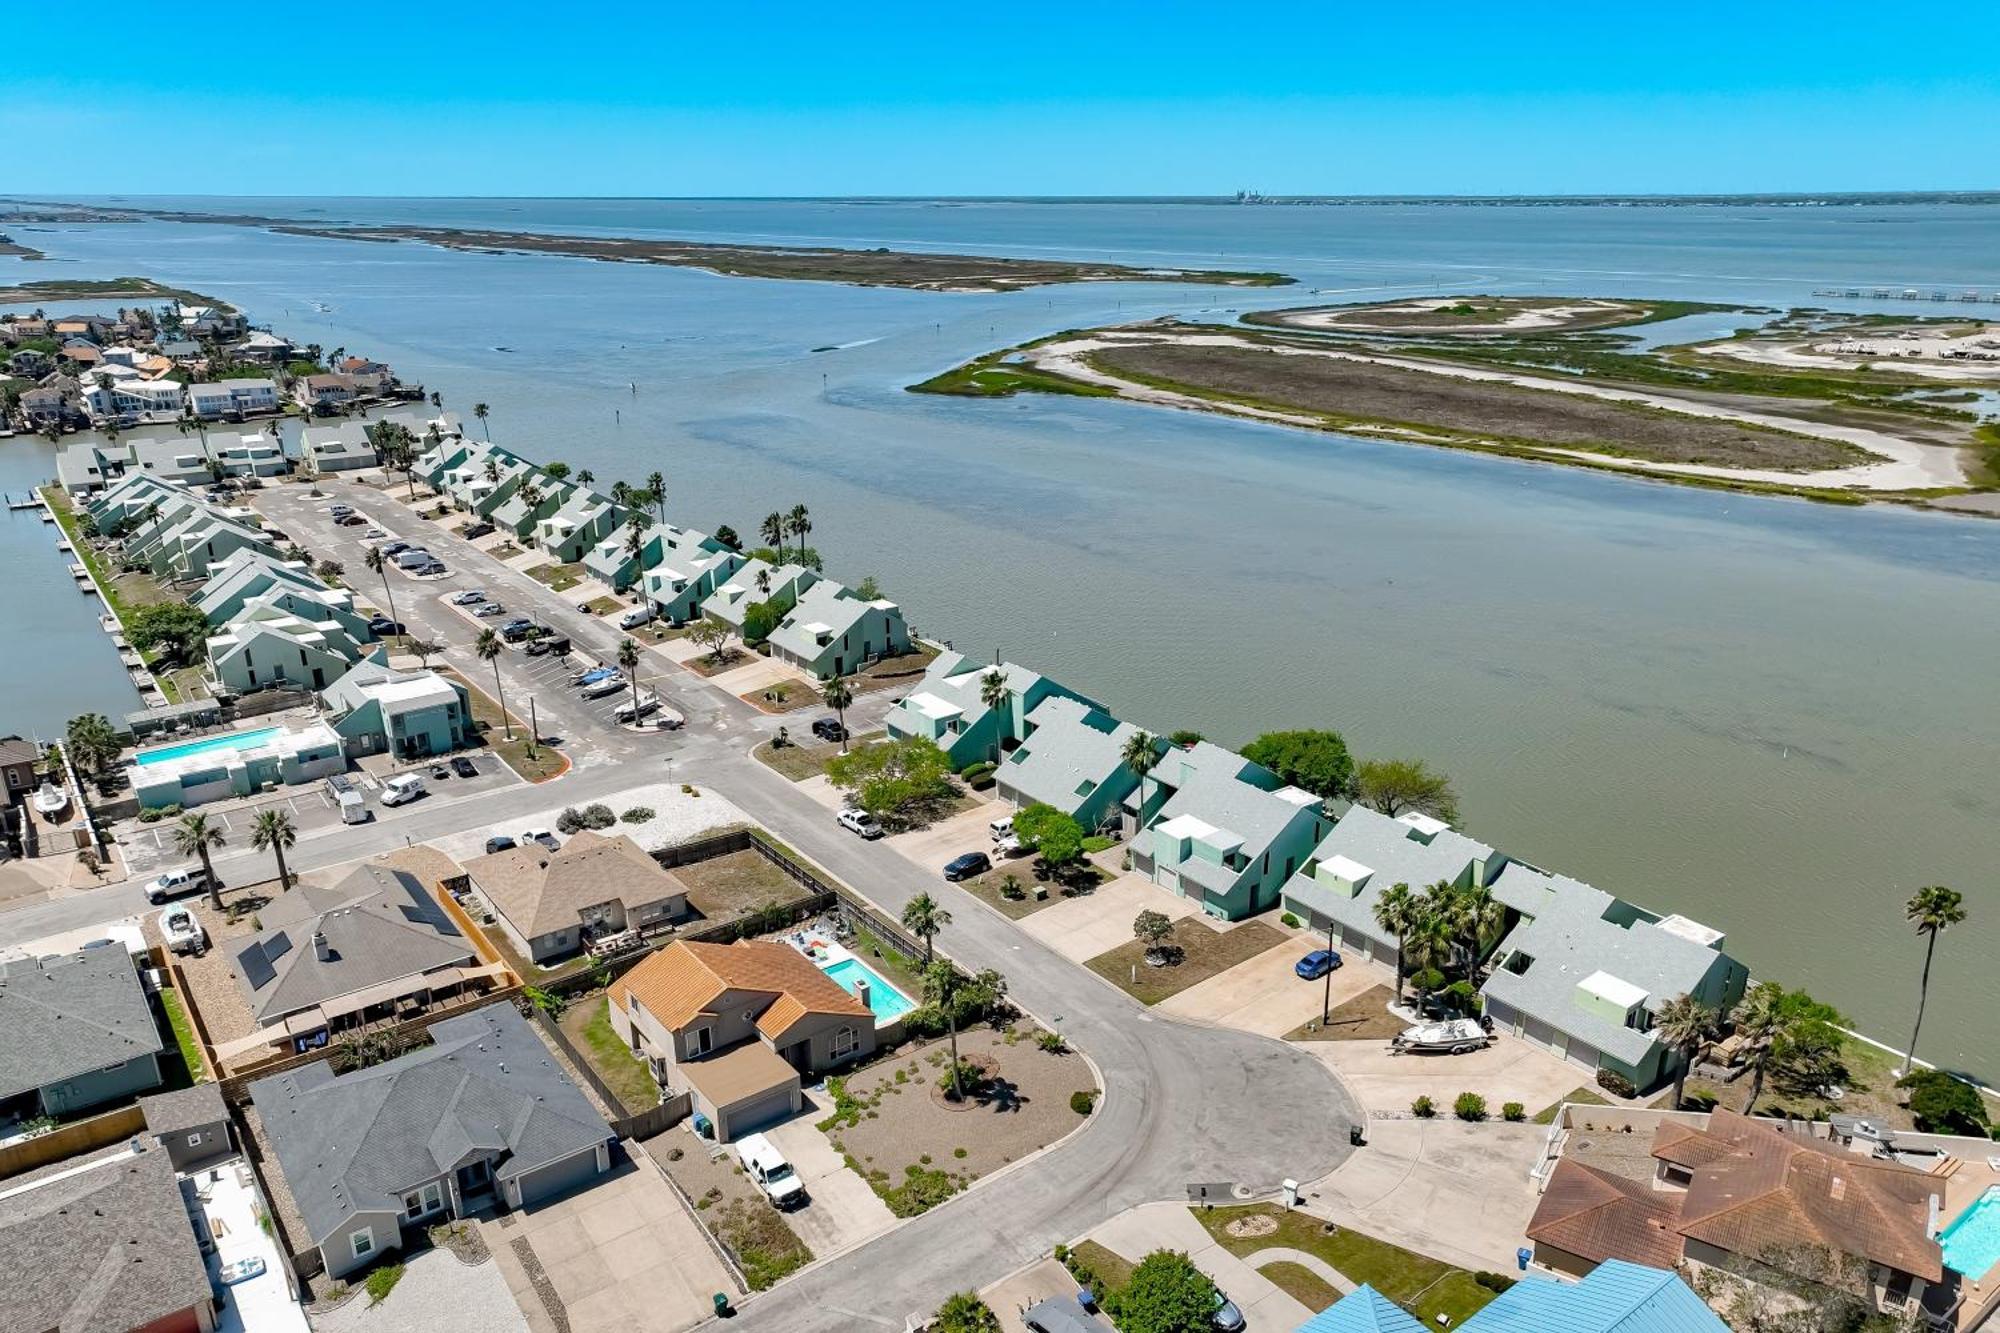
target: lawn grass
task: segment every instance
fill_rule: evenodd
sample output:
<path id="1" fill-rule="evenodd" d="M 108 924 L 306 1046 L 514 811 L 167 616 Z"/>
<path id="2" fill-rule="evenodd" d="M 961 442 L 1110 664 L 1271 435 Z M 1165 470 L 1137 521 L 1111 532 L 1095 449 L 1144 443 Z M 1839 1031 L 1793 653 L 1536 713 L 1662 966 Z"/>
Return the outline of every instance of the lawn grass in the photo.
<path id="1" fill-rule="evenodd" d="M 1579 1087 L 1530 1118 L 1532 1123 L 1543 1125 L 1552 1124 L 1564 1103 L 1572 1103 L 1586 1105 L 1611 1105 L 1609 1101 L 1587 1087 Z"/>
<path id="2" fill-rule="evenodd" d="M 1147 945 L 1136 938 L 1088 961 L 1085 965 L 1146 1005 L 1156 1004 L 1196 984 L 1287 941 L 1288 935 L 1256 920 L 1223 931 L 1213 930 L 1197 919 L 1185 918 L 1175 921 L 1165 946 L 1180 949 L 1180 962 L 1155 968 L 1146 964 Z"/>
<path id="3" fill-rule="evenodd" d="M 782 748 L 775 748 L 772 742 L 761 743 L 752 752 L 755 758 L 791 781 L 800 782 L 824 774 L 827 762 L 842 752 L 839 745 L 814 741 L 808 742 L 794 739 Z M 848 748 L 871 743 L 885 738 L 886 732 L 878 730 L 849 737 Z"/>
<path id="4" fill-rule="evenodd" d="M 1400 1034 L 1409 1024 L 1389 1011 L 1387 1007 L 1394 997 L 1391 988 L 1385 985 L 1376 985 L 1336 1006 L 1323 1026 L 1315 1018 L 1286 1034 L 1286 1040 L 1301 1041 L 1388 1039 Z"/>
<path id="5" fill-rule="evenodd" d="M 179 1049 L 183 1061 L 192 1080 L 198 1083 L 206 1078 L 206 1068 L 198 1041 L 184 1003 L 177 990 L 171 987 L 162 987 L 159 992 L 162 1007 Z"/>
<path id="6" fill-rule="evenodd" d="M 561 752 L 543 742 L 534 745 L 534 753 L 530 755 L 527 723 L 517 716 L 513 717 L 513 739 L 507 739 L 499 704 L 461 673 L 447 668 L 444 672 L 466 685 L 471 702 L 474 721 L 489 748 L 520 776 L 532 783 L 541 783 L 568 771 L 569 761 Z"/>
<path id="7" fill-rule="evenodd" d="M 812 1260 L 811 1252 L 786 1223 L 782 1215 L 768 1205 L 735 1199 L 710 1213 L 715 1234 L 734 1254 L 752 1291 L 763 1291 Z"/>
<path id="8" fill-rule="evenodd" d="M 848 678 L 849 685 L 856 694 L 909 686 L 922 676 L 940 650 L 918 641 L 907 653 L 873 662 Z"/>
<path id="9" fill-rule="evenodd" d="M 601 616 L 607 615 L 625 608 L 625 604 L 616 598 L 608 595 L 600 595 L 585 603 L 583 609 L 592 615 Z"/>
<path id="10" fill-rule="evenodd" d="M 1901 1060 L 1897 1055 L 1851 1035 L 1844 1042 L 1840 1059 L 1847 1069 L 1841 1100 L 1831 1101 L 1812 1092 L 1779 1087 L 1768 1079 L 1757 1108 L 1758 1114 L 1779 1117 L 1789 1113 L 1802 1119 L 1821 1119 L 1836 1114 L 1859 1116 L 1896 1129 L 1915 1129 L 1915 1121 L 1908 1108 L 1899 1104 L 1895 1085 Z M 1689 1077 L 1683 1094 L 1688 1098 L 1713 1097 L 1720 1106 L 1739 1110 L 1748 1094 L 1748 1079 L 1729 1084 L 1698 1077 Z"/>
<path id="11" fill-rule="evenodd" d="M 1097 1293 L 1101 1297 L 1108 1292 L 1123 1290 L 1130 1282 L 1137 1264 L 1093 1240 L 1085 1240 L 1073 1248 L 1072 1253 L 1077 1261 L 1097 1276 L 1103 1289 Z"/>
<path id="12" fill-rule="evenodd" d="M 820 694 L 811 686 L 803 682 L 788 679 L 775 681 L 740 694 L 739 698 L 767 714 L 784 714 L 819 705 L 822 701 Z"/>
<path id="13" fill-rule="evenodd" d="M 1342 1226 L 1328 1234 L 1321 1219 L 1272 1204 L 1190 1209 L 1219 1245 L 1244 1259 L 1261 1250 L 1280 1246 L 1312 1254 L 1357 1284 L 1366 1283 L 1415 1315 L 1426 1327 L 1440 1327 L 1437 1316 L 1448 1315 L 1450 1327 L 1456 1327 L 1493 1300 L 1496 1293 L 1478 1285 L 1471 1273 Z M 1276 1232 L 1244 1237 L 1230 1235 L 1226 1227 L 1234 1219 L 1255 1215 L 1275 1218 Z"/>
<path id="14" fill-rule="evenodd" d="M 549 586 L 554 591 L 561 592 L 575 586 L 583 580 L 586 572 L 583 566 L 577 563 L 551 563 L 532 567 L 527 572 L 530 577 Z"/>
<path id="15" fill-rule="evenodd" d="M 1257 1271 L 1308 1309 L 1315 1311 L 1324 1310 L 1339 1300 L 1341 1293 L 1303 1265 L 1287 1260 L 1279 1260 L 1262 1266 Z"/>
<path id="16" fill-rule="evenodd" d="M 596 1073 L 617 1097 L 627 1114 L 637 1114 L 659 1104 L 660 1090 L 647 1064 L 635 1056 L 609 1022 L 609 998 L 600 995 L 569 1005 L 559 1024 Z"/>
<path id="17" fill-rule="evenodd" d="M 925 963 L 921 954 L 907 955 L 892 944 L 882 939 L 864 923 L 856 921 L 854 925 L 854 937 L 850 947 L 854 954 L 867 960 L 872 968 L 913 1001 L 922 1003 L 925 995 L 924 972 Z"/>

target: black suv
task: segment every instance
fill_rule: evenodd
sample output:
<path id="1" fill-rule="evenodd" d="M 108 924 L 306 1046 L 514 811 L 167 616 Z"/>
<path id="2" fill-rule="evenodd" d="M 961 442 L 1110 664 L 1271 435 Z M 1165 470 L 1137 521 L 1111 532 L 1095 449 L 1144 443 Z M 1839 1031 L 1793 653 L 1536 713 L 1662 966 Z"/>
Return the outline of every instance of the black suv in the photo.
<path id="1" fill-rule="evenodd" d="M 829 742 L 839 742 L 848 739 L 850 733 L 836 717 L 824 716 L 815 720 L 811 725 L 812 735 Z"/>

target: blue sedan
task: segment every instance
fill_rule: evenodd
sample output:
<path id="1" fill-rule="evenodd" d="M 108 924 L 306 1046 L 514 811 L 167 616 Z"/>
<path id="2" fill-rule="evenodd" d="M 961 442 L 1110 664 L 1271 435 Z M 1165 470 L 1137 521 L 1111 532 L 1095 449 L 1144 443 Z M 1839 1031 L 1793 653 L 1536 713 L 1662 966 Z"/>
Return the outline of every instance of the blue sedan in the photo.
<path id="1" fill-rule="evenodd" d="M 1342 959 L 1338 953 L 1330 950 L 1315 950 L 1302 957 L 1295 966 L 1295 972 L 1298 977 L 1308 980 L 1319 979 L 1342 966 Z"/>

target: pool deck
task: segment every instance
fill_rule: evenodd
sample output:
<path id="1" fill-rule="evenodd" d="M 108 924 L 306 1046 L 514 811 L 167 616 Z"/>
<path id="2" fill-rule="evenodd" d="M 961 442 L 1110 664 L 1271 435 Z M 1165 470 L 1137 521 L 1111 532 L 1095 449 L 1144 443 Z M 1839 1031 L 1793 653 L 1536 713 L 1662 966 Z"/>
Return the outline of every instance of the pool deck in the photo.
<path id="1" fill-rule="evenodd" d="M 871 989 L 879 988 L 902 999 L 905 1007 L 892 1015 L 874 1014 L 877 1028 L 891 1025 L 917 1006 L 917 1002 L 877 972 L 858 956 L 824 932 L 811 929 L 802 929 L 784 935 L 784 941 L 812 961 L 823 972 L 830 973 L 832 969 L 844 963 L 852 963 L 872 978 Z"/>
<path id="2" fill-rule="evenodd" d="M 225 749 L 257 748 L 285 731 L 283 725 L 267 725 L 237 731 L 218 733 L 189 740 L 146 747 L 135 752 L 133 763 L 143 766 L 168 763 Z"/>

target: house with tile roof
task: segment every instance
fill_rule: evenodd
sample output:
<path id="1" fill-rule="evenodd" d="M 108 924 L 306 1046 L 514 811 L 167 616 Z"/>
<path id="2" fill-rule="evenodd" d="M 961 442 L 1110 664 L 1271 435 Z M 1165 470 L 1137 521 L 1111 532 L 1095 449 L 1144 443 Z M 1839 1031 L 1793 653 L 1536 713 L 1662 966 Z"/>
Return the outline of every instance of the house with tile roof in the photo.
<path id="1" fill-rule="evenodd" d="M 877 1039 L 874 1014 L 797 949 L 770 941 L 742 941 L 729 945 L 676 941 L 627 972 L 613 987 L 610 1022 L 625 1044 L 650 1062 L 662 1089 L 688 1089 L 696 1109 L 714 1125 L 717 1141 L 726 1141 L 796 1112 L 802 1103 L 801 1076 L 816 1076 L 873 1053 Z"/>
<path id="2" fill-rule="evenodd" d="M 876 661 L 908 652 L 912 642 L 898 605 L 884 598 L 867 599 L 833 580 L 822 579 L 803 591 L 769 636 L 772 655 L 801 668 L 820 680 L 851 674 Z"/>
<path id="3" fill-rule="evenodd" d="M 134 1152 L 124 1146 L 83 1159 L 60 1161 L 28 1176 L 10 1178 L 0 1196 L 0 1290 L 0 1328 L 23 1333 L 207 1333 L 217 1327 L 216 1299 L 174 1164 L 163 1151 Z"/>
<path id="4" fill-rule="evenodd" d="M 885 727 L 892 740 L 920 736 L 939 745 L 957 771 L 976 762 L 997 763 L 1027 736 L 1030 714 L 1047 698 L 1064 695 L 1094 708 L 1094 704 L 1034 670 L 1010 662 L 970 663 L 961 652 L 945 651 L 930 662 L 922 679 L 886 714 Z M 1006 697 L 998 708 L 987 706 L 984 697 L 987 677 L 998 671 Z"/>
<path id="5" fill-rule="evenodd" d="M 1653 1132 L 1651 1177 L 1565 1157 L 1558 1161 L 1527 1230 L 1538 1264 L 1561 1273 L 1586 1274 L 1610 1259 L 1675 1267 L 1693 1280 L 1706 1270 L 1791 1291 L 1802 1283 L 1840 1290 L 1873 1311 L 1894 1316 L 1948 1312 L 1957 1301 L 1958 1275 L 1947 1269 L 1934 1230 L 1945 1187 L 1935 1176 L 1900 1163 L 1854 1153 L 1833 1142 L 1723 1110 L 1701 1122 L 1663 1118 Z"/>
<path id="6" fill-rule="evenodd" d="M 468 979 L 462 973 L 476 963 L 473 947 L 414 874 L 369 863 L 329 887 L 305 882 L 278 896 L 258 914 L 265 927 L 248 939 L 230 943 L 232 970 L 254 1021 L 262 1028 L 282 1023 L 297 1037 L 353 1025 L 394 1009 L 399 1001 L 455 991 Z"/>
<path id="7" fill-rule="evenodd" d="M 1040 801 L 1074 817 L 1088 831 L 1118 824 L 1124 802 L 1138 789 L 1140 778 L 1126 763 L 1124 750 L 1139 728 L 1119 721 L 1101 708 L 1065 694 L 1053 694 L 1043 699 L 1028 716 L 1021 741 L 1004 755 L 996 773 L 997 795 L 1019 807 Z M 1166 749 L 1164 741 L 1155 741 L 1155 753 Z"/>
<path id="8" fill-rule="evenodd" d="M 1284 783 L 1275 773 L 1235 753 L 1201 740 L 1189 748 L 1170 747 L 1125 804 L 1127 828 L 1143 823 L 1129 843 L 1135 869 L 1222 920 L 1239 920 L 1275 906 L 1284 887 L 1333 824 L 1318 796 Z"/>
<path id="9" fill-rule="evenodd" d="M 253 1082 L 249 1089 L 264 1138 L 329 1276 L 342 1277 L 402 1248 L 405 1229 L 419 1230 L 498 1201 L 512 1209 L 526 1208 L 586 1185 L 610 1169 L 612 1133 L 602 1115 L 511 1005 L 491 1005 L 431 1025 L 431 1046 L 365 1069 L 337 1075 L 325 1060 Z"/>
<path id="10" fill-rule="evenodd" d="M 83 949 L 75 953 L 0 963 L 0 1118 L 25 1120 L 45 1116 L 66 1116 L 158 1087 L 163 1079 L 159 1058 L 165 1047 L 132 959 L 122 946 Z"/>
<path id="11" fill-rule="evenodd" d="M 688 914 L 687 885 L 623 833 L 610 836 L 583 829 L 554 852 L 532 843 L 473 859 L 464 866 L 472 882 L 493 909 L 513 947 L 540 965 L 575 953 L 593 939 L 662 925 Z"/>

